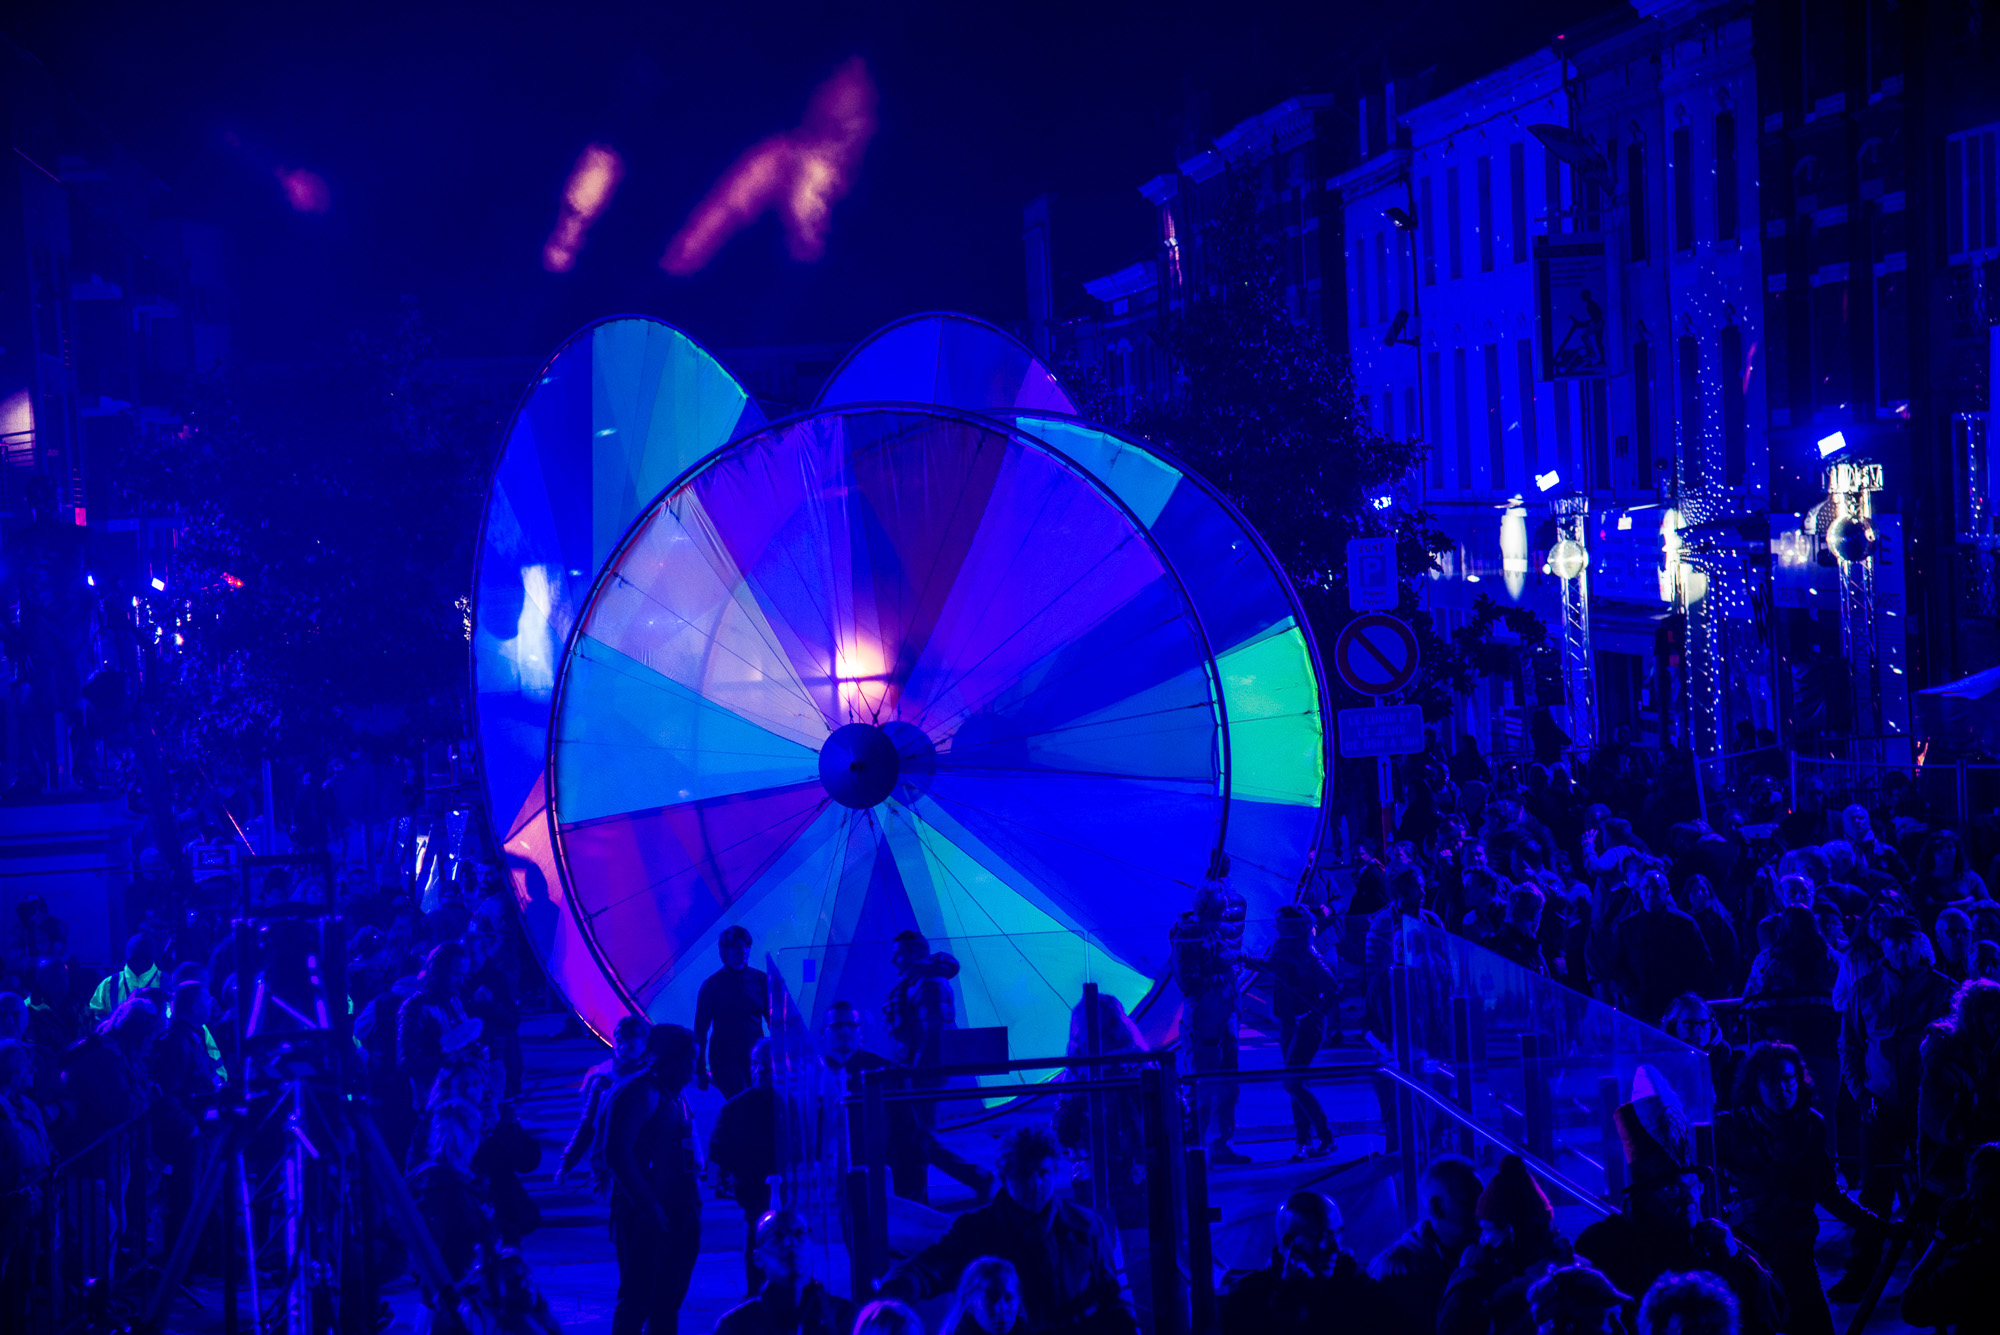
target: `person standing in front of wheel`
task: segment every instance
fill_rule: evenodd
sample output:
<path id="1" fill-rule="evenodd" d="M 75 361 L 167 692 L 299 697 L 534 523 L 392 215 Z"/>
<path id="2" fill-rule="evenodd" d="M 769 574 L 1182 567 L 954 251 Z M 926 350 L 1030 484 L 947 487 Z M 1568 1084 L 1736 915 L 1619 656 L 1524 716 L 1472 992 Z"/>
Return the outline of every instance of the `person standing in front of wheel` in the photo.
<path id="1" fill-rule="evenodd" d="M 717 944 L 724 967 L 706 979 L 698 992 L 693 1033 L 696 1050 L 696 1083 L 703 1090 L 712 1082 L 727 1101 L 751 1085 L 751 1051 L 765 1035 L 769 1006 L 768 975 L 747 965 L 753 938 L 746 928 L 734 924 L 723 931 Z"/>
<path id="2" fill-rule="evenodd" d="M 1335 1137 L 1323 1107 L 1301 1073 L 1312 1064 L 1324 1038 L 1328 1019 L 1337 1015 L 1339 981 L 1313 944 L 1313 918 L 1305 907 L 1290 903 L 1277 909 L 1277 937 L 1269 956 L 1244 955 L 1248 965 L 1273 977 L 1273 1008 L 1280 1027 L 1280 1044 L 1285 1068 L 1293 1073 L 1283 1083 L 1291 1102 L 1297 1146 L 1294 1160 L 1325 1158 L 1334 1151 Z"/>
<path id="3" fill-rule="evenodd" d="M 903 930 L 895 936 L 892 963 L 898 975 L 881 1010 L 899 1064 L 921 1071 L 942 1066 L 944 1032 L 956 1028 L 954 995 L 950 983 L 960 972 L 960 964 L 950 953 L 932 951 L 925 937 L 913 930 Z M 924 1161 L 972 1189 L 979 1203 L 990 1195 L 993 1178 L 936 1136 L 937 1104 L 915 1100 L 907 1105 L 925 1134 Z M 909 1081 L 913 1089 L 939 1088 L 945 1081 L 934 1075 L 918 1074 Z M 927 1187 L 920 1186 L 917 1201 L 927 1202 Z"/>
<path id="4" fill-rule="evenodd" d="M 688 1292 L 699 1250 L 701 1206 L 693 1124 L 683 1091 L 694 1075 L 696 1049 L 691 1031 L 679 1025 L 657 1025 L 646 1035 L 647 1069 L 614 1089 L 607 1114 L 605 1155 L 612 1183 L 611 1228 L 620 1278 L 612 1322 L 613 1335 L 677 1335 L 678 1311 Z"/>
<path id="5" fill-rule="evenodd" d="M 1224 878 L 1204 882 L 1191 909 L 1170 930 L 1170 957 L 1174 980 L 1183 997 L 1182 1031 L 1186 1038 L 1192 1068 L 1196 1073 L 1237 1071 L 1239 1064 L 1239 981 L 1236 946 L 1240 944 L 1243 901 Z M 1238 1085 L 1227 1077 L 1197 1081 L 1194 1098 L 1197 1137 L 1207 1141 L 1209 1163 L 1214 1166 L 1243 1166 L 1253 1161 L 1233 1147 Z M 1232 942 L 1228 919 L 1232 908 L 1236 911 L 1235 938 Z"/>

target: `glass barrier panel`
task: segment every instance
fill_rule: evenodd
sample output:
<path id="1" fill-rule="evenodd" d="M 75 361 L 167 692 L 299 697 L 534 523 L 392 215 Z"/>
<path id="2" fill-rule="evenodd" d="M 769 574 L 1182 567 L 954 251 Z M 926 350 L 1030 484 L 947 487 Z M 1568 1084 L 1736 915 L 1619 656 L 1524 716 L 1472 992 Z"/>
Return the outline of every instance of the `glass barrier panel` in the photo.
<path id="1" fill-rule="evenodd" d="M 1623 1155 L 1611 1117 L 1615 1108 L 1632 1099 L 1641 1068 L 1646 1072 L 1638 1088 L 1678 1102 L 1690 1123 L 1712 1122 L 1716 1102 L 1707 1055 L 1622 1012 L 1524 968 L 1432 924 L 1405 918 L 1401 935 L 1410 1050 L 1399 1066 L 1469 1112 L 1476 1121 L 1535 1151 L 1562 1174 L 1615 1200 L 1623 1182 Z"/>

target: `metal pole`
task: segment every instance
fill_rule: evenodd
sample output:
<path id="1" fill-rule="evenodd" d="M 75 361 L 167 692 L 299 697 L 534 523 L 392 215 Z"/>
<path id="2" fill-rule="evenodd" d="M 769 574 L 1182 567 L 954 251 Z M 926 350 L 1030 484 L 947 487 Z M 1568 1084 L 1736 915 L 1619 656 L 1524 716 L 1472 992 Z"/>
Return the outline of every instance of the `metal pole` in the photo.
<path id="1" fill-rule="evenodd" d="M 1618 1080 L 1614 1077 L 1604 1077 L 1599 1080 L 1600 1150 L 1606 1181 L 1606 1195 L 1608 1199 L 1617 1200 L 1625 1185 L 1623 1145 L 1617 1132 L 1614 1111 L 1623 1102 Z"/>
<path id="2" fill-rule="evenodd" d="M 1520 1038 L 1521 1066 L 1523 1082 L 1523 1109 L 1526 1125 L 1523 1139 L 1544 1160 L 1553 1160 L 1553 1113 L 1543 1060 L 1542 1035 L 1524 1033 Z"/>
<path id="3" fill-rule="evenodd" d="M 1401 1189 L 1400 1194 L 1406 1222 L 1415 1223 L 1418 1186 L 1415 1103 L 1410 1091 L 1399 1083 L 1397 1087 L 1396 1125 Z M 1392 1006 L 1392 1040 L 1397 1070 L 1410 1078 L 1415 1078 L 1415 1068 L 1410 999 L 1408 993 L 1410 969 L 1407 965 L 1392 965 L 1390 987 Z"/>
<path id="4" fill-rule="evenodd" d="M 1107 1227 L 1117 1226 L 1112 1204 L 1109 1143 L 1105 1096 L 1100 1092 L 1093 1092 L 1086 1097 L 1089 1116 L 1088 1148 L 1091 1159 L 1091 1175 L 1093 1207 L 1104 1219 Z M 1085 1029 L 1086 1054 L 1095 1057 L 1103 1052 L 1102 1019 L 1099 1006 L 1099 989 L 1095 982 L 1084 985 Z M 1088 1079 L 1097 1080 L 1103 1077 L 1103 1067 L 1096 1065 L 1084 1068 Z"/>
<path id="5" fill-rule="evenodd" d="M 1452 996 L 1454 1101 L 1461 1110 L 1470 1116 L 1474 1103 L 1474 1074 L 1471 1011 L 1471 999 L 1462 994 Z M 1474 1138 L 1470 1131 L 1461 1126 L 1458 1137 L 1461 1155 L 1470 1158 L 1475 1151 Z"/>
<path id="6" fill-rule="evenodd" d="M 1172 1146 L 1174 1118 L 1166 1107 L 1174 1092 L 1173 1086 L 1156 1066 L 1141 1071 L 1140 1092 L 1147 1133 L 1148 1182 L 1147 1189 L 1149 1264 L 1155 1335 L 1181 1335 L 1186 1327 L 1179 1281 L 1179 1252 L 1173 1184 L 1174 1156 Z"/>
<path id="7" fill-rule="evenodd" d="M 872 1280 L 886 1272 L 889 1252 L 887 1226 L 888 1202 L 890 1187 L 887 1163 L 887 1126 L 882 1082 L 871 1077 L 864 1082 L 862 1114 L 865 1163 L 868 1179 L 867 1212 L 865 1243 L 868 1278 Z M 922 1171 L 929 1172 L 927 1160 Z"/>
<path id="8" fill-rule="evenodd" d="M 1212 1236 L 1212 1226 L 1221 1213 L 1209 1203 L 1206 1152 L 1199 1144 L 1183 1150 L 1186 1186 L 1187 1250 L 1191 1292 L 1191 1326 L 1195 1335 L 1212 1335 L 1217 1327 Z"/>

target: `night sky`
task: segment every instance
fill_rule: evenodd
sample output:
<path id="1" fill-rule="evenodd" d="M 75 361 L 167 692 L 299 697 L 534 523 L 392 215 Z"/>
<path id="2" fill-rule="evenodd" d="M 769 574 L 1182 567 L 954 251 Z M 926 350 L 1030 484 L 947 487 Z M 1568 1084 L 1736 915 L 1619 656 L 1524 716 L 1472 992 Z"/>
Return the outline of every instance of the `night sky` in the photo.
<path id="1" fill-rule="evenodd" d="M 1023 314 L 1020 208 L 1044 190 L 1063 199 L 1058 264 L 1070 286 L 1145 254 L 1155 224 L 1135 185 L 1170 166 L 1190 127 L 1210 135 L 1300 90 L 1352 93 L 1359 81 L 1469 58 L 1475 72 L 1536 46 L 1574 15 L 1607 8 L 1587 0 L 1515 6 L 1437 0 L 1374 4 L 1096 0 L 1007 4 L 367 4 L 283 6 L 227 0 L 198 5 L 41 0 L 5 22 L 10 35 L 49 66 L 87 114 L 173 188 L 176 210 L 226 227 L 235 259 L 239 352 L 251 361 L 303 356 L 356 328 L 380 327 L 410 294 L 451 356 L 542 352 L 587 319 L 622 310 L 660 314 L 714 345 L 850 341 L 892 317 L 929 308 L 960 309 L 1010 324 Z M 656 267 L 667 241 L 720 174 L 759 138 L 795 126 L 813 88 L 852 55 L 866 59 L 880 93 L 880 124 L 852 193 L 837 207 L 824 260 L 792 261 L 771 217 L 735 238 L 703 273 L 672 279 Z M 572 273 L 547 274 L 539 261 L 569 169 L 590 141 L 608 142 L 625 158 L 626 178 Z M 323 215 L 292 212 L 273 168 L 306 168 L 327 180 L 332 204 Z"/>

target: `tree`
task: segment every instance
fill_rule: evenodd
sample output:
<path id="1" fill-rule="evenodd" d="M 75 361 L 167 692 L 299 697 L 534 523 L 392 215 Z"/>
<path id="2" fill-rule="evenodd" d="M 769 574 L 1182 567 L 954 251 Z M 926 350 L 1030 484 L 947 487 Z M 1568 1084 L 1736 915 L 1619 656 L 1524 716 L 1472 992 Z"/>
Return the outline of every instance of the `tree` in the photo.
<path id="1" fill-rule="evenodd" d="M 324 756 L 365 740 L 403 746 L 464 735 L 467 712 L 467 607 L 488 448 L 487 426 L 447 410 L 416 372 L 430 345 L 418 318 L 408 311 L 388 338 L 357 338 L 332 362 L 235 373 L 204 387 L 185 431 L 138 460 L 135 488 L 150 508 L 182 518 L 170 593 L 183 607 L 178 678 L 166 701 L 165 729 L 196 759 L 246 765 L 272 755 Z"/>
<path id="2" fill-rule="evenodd" d="M 1220 215 L 1200 231 L 1201 290 L 1166 330 L 1166 348 L 1175 373 L 1170 397 L 1135 414 L 1130 428 L 1199 471 L 1238 505 L 1272 550 L 1296 586 L 1318 642 L 1327 649 L 1353 612 L 1346 599 L 1345 548 L 1350 538 L 1390 535 L 1396 539 L 1402 590 L 1398 611 L 1417 631 L 1423 651 L 1423 669 L 1409 696 L 1434 720 L 1447 716 L 1452 695 L 1468 692 L 1477 676 L 1510 669 L 1518 651 L 1493 642 L 1493 630 L 1502 624 L 1530 647 L 1547 637 L 1539 618 L 1481 596 L 1468 623 L 1444 638 L 1417 604 L 1418 582 L 1453 545 L 1422 509 L 1407 503 L 1404 484 L 1425 457 L 1423 442 L 1391 438 L 1374 429 L 1356 392 L 1350 367 L 1329 349 L 1316 327 L 1289 318 L 1280 284 L 1284 268 L 1269 238 L 1276 229 L 1259 227 L 1256 192 L 1246 184 L 1233 191 Z"/>

